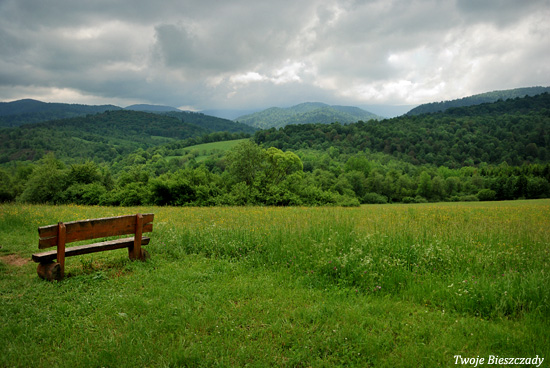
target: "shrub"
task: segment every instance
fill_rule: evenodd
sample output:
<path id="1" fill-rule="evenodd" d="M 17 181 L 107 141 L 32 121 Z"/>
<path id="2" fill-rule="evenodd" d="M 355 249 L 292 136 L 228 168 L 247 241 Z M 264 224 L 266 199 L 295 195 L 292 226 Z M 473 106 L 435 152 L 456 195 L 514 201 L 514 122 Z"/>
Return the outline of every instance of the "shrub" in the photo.
<path id="1" fill-rule="evenodd" d="M 479 198 L 475 195 L 465 195 L 460 197 L 460 201 L 465 202 L 470 202 L 479 201 Z"/>
<path id="2" fill-rule="evenodd" d="M 366 193 L 363 197 L 363 198 L 362 202 L 366 204 L 384 204 L 388 202 L 388 200 L 386 196 L 378 194 L 379 193 L 369 192 L 371 193 Z"/>
<path id="3" fill-rule="evenodd" d="M 52 155 L 48 155 L 41 160 L 40 164 L 32 173 L 19 200 L 23 202 L 36 203 L 50 203 L 54 204 L 63 202 L 63 191 L 67 188 L 68 178 L 67 171 L 63 169 L 63 164 Z"/>
<path id="4" fill-rule="evenodd" d="M 86 184 L 78 183 L 72 185 L 64 191 L 63 200 L 66 203 L 71 203 L 83 205 L 97 205 L 101 202 L 101 198 L 107 193 L 106 188 L 102 184 L 98 183 L 94 183 Z"/>
<path id="5" fill-rule="evenodd" d="M 425 198 L 419 195 L 417 195 L 414 199 L 414 203 L 428 203 L 428 200 Z"/>
<path id="6" fill-rule="evenodd" d="M 348 195 L 343 195 L 342 197 L 341 195 L 337 203 L 338 206 L 347 207 L 356 207 L 360 206 L 360 203 L 358 199 L 354 197 L 346 196 Z"/>
<path id="7" fill-rule="evenodd" d="M 494 190 L 488 189 L 483 189 L 478 192 L 477 196 L 480 201 L 494 201 L 496 198 L 496 193 Z"/>
<path id="8" fill-rule="evenodd" d="M 14 200 L 15 198 L 12 181 L 9 175 L 2 170 L 0 170 L 0 203 L 2 202 L 6 202 Z"/>
<path id="9" fill-rule="evenodd" d="M 106 192 L 100 199 L 100 204 L 103 205 L 126 206 L 135 206 L 140 205 L 147 204 L 147 200 L 149 196 L 149 193 L 146 186 L 142 183 L 131 183 L 121 188 L 120 187 L 110 192 Z"/>

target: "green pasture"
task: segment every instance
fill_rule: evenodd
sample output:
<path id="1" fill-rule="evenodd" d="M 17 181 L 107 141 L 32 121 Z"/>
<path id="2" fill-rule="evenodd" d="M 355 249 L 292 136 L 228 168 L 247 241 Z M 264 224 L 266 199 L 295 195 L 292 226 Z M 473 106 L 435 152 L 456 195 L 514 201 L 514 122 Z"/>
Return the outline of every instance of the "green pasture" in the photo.
<path id="1" fill-rule="evenodd" d="M 201 162 L 207 159 L 212 156 L 219 154 L 223 154 L 228 151 L 232 148 L 249 139 L 240 139 L 236 140 L 223 141 L 207 143 L 191 146 L 185 148 L 185 154 L 192 153 L 196 154 L 195 161 L 197 162 Z M 184 156 L 167 156 L 166 159 L 176 158 L 180 158 Z"/>
<path id="2" fill-rule="evenodd" d="M 463 358 L 520 357 L 544 358 L 543 366 L 548 366 L 550 347 L 550 200 L 363 206 L 355 208 L 320 207 L 308 208 L 233 207 L 198 208 L 144 207 L 129 208 L 0 204 L 0 367 L 183 367 L 187 366 L 368 367 L 454 366 L 457 354 Z M 38 251 L 37 227 L 67 221 L 136 213 L 155 212 L 154 230 L 147 249 L 152 257 L 146 262 L 129 262 L 125 249 L 68 258 L 65 281 L 49 283 L 38 278 L 31 254 Z"/>

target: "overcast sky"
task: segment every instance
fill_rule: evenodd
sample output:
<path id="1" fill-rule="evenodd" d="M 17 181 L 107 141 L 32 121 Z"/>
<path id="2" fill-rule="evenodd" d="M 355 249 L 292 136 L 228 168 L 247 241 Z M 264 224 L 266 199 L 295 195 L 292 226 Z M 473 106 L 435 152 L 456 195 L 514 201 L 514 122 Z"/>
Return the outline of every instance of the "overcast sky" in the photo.
<path id="1" fill-rule="evenodd" d="M 533 86 L 550 86 L 550 0 L 358 0 L 354 1 L 322 0 L 155 0 L 0 0 L 0 102 L 32 97 L 47 102 L 98 104 L 110 103 L 122 106 L 138 103 L 160 104 L 192 109 L 281 107 L 309 101 L 351 105 L 388 104 L 415 104 L 452 99 L 494 90 Z"/>

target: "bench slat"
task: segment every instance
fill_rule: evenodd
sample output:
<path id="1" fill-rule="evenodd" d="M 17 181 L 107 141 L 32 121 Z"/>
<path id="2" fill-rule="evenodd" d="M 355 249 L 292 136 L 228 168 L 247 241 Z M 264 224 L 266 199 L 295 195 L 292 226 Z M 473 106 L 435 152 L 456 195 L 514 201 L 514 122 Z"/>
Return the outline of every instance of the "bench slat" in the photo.
<path id="1" fill-rule="evenodd" d="M 83 240 L 94 239 L 103 237 L 133 234 L 136 230 L 136 222 L 137 220 L 135 215 L 123 216 L 77 221 L 64 223 L 66 227 L 66 243 Z M 39 235 L 39 250 L 57 245 L 58 225 L 43 226 L 38 229 Z M 153 232 L 153 224 L 154 214 L 143 214 L 143 233 L 149 232 Z"/>
<path id="2" fill-rule="evenodd" d="M 104 251 L 130 247 L 133 247 L 134 243 L 134 237 L 119 239 L 101 242 L 97 243 L 66 248 L 65 253 L 65 257 L 67 257 Z M 31 255 L 34 262 L 41 263 L 52 261 L 57 258 L 57 251 L 54 250 Z M 150 237 L 143 237 L 142 240 L 141 245 L 147 245 L 150 241 Z"/>

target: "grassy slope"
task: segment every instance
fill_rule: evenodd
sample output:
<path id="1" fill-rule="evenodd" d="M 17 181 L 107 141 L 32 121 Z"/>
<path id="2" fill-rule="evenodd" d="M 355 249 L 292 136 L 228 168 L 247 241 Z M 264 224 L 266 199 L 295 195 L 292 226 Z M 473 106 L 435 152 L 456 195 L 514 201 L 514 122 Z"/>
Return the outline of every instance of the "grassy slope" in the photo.
<path id="1" fill-rule="evenodd" d="M 246 139 L 242 139 L 226 141 L 214 142 L 191 146 L 185 148 L 185 152 L 194 152 L 198 153 L 195 159 L 198 163 L 205 160 L 212 156 L 219 154 L 224 153 L 240 143 L 241 143 L 249 139 L 247 137 Z M 166 159 L 181 157 L 182 156 L 170 156 Z"/>
<path id="2" fill-rule="evenodd" d="M 111 208 L 103 207 L 0 205 L 0 346 L 0 366 L 265 366 L 449 366 L 455 363 L 454 355 L 465 357 L 550 357 L 548 251 L 550 200 L 494 203 L 364 206 L 360 208 Z M 59 284 L 39 281 L 33 264 L 13 265 L 14 255 L 27 258 L 37 250 L 37 226 L 71 220 L 139 212 L 155 212 L 155 227 L 149 247 L 152 259 L 145 263 L 127 261 L 124 250 L 67 259 L 69 277 Z"/>

